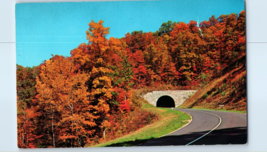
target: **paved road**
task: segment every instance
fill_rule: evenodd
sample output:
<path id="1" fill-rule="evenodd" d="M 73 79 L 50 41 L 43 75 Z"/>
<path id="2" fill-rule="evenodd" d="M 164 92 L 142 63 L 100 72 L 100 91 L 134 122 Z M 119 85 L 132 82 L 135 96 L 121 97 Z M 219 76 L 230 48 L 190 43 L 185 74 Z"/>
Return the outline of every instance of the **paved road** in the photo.
<path id="1" fill-rule="evenodd" d="M 201 110 L 183 109 L 175 109 L 187 113 L 192 116 L 192 120 L 190 124 L 183 128 L 164 136 L 163 137 L 151 140 L 139 146 L 157 146 L 178 145 L 202 145 L 225 144 L 247 144 L 247 116 L 244 114 L 230 112 L 210 111 Z"/>

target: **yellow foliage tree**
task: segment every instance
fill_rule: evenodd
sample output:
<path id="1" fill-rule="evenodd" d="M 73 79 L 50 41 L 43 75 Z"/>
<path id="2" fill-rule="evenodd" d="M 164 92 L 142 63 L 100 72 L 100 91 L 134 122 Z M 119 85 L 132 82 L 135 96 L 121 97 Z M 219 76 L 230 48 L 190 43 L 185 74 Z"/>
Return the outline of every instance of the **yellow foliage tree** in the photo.
<path id="1" fill-rule="evenodd" d="M 36 88 L 39 93 L 37 97 L 39 101 L 39 105 L 43 105 L 48 115 L 51 115 L 51 128 L 53 143 L 53 147 L 56 147 L 56 134 L 58 137 L 58 143 L 64 145 L 73 147 L 78 146 L 84 146 L 84 144 L 89 142 L 89 138 L 93 135 L 95 131 L 94 127 L 96 126 L 95 120 L 99 117 L 93 114 L 95 108 L 88 99 L 88 95 L 86 83 L 89 77 L 89 75 L 83 72 L 74 72 L 78 70 L 76 70 L 72 61 L 62 56 L 56 56 L 44 63 L 46 64 L 42 66 L 39 77 L 37 77 L 37 81 Z"/>

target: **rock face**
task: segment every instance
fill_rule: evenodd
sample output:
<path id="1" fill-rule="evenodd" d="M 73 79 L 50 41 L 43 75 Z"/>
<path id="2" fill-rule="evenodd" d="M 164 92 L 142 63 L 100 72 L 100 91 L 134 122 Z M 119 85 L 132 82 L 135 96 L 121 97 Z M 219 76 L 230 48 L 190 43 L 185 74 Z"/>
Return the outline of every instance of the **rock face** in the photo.
<path id="1" fill-rule="evenodd" d="M 157 102 L 160 97 L 165 96 L 169 96 L 173 99 L 175 103 L 175 107 L 177 107 L 184 103 L 190 96 L 194 95 L 197 91 L 198 90 L 168 90 L 166 91 L 155 91 L 146 93 L 143 97 L 146 100 L 151 104 L 155 106 L 157 106 Z"/>

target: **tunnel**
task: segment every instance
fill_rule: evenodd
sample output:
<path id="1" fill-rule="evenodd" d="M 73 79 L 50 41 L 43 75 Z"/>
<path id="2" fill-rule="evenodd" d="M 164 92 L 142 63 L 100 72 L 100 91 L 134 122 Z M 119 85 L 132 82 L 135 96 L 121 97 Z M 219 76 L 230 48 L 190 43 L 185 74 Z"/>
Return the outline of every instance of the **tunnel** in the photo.
<path id="1" fill-rule="evenodd" d="M 157 101 L 156 106 L 159 107 L 175 107 L 175 103 L 172 97 L 165 95 L 163 96 L 161 96 Z"/>

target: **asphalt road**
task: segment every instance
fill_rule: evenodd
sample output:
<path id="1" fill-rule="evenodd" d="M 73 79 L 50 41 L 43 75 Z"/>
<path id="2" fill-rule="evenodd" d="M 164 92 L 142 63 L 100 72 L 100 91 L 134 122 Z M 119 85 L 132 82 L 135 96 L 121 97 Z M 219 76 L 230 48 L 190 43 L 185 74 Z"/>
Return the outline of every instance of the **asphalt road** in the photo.
<path id="1" fill-rule="evenodd" d="M 180 111 L 185 112 L 192 116 L 192 120 L 190 124 L 180 129 L 162 137 L 156 139 L 150 140 L 143 144 L 138 146 L 157 146 L 180 145 L 203 145 L 226 144 L 247 144 L 247 117 L 245 114 L 229 112 L 213 111 L 200 110 L 184 109 L 174 109 Z"/>

